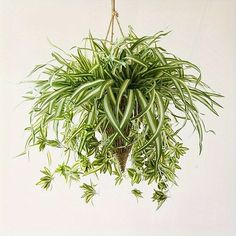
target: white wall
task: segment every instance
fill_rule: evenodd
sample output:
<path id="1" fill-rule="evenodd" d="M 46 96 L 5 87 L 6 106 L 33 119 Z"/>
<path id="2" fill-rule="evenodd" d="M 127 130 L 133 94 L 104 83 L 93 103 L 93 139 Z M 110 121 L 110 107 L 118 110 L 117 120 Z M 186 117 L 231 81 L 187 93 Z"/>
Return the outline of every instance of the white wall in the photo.
<path id="1" fill-rule="evenodd" d="M 189 129 L 186 133 L 186 142 L 191 149 L 182 161 L 182 169 L 178 174 L 179 187 L 173 187 L 170 192 L 170 198 L 156 213 L 154 205 L 148 197 L 137 204 L 129 192 L 131 187 L 126 183 L 119 187 L 114 187 L 113 181 L 109 176 L 101 178 L 98 187 L 100 194 L 94 199 L 94 206 L 85 204 L 80 198 L 81 192 L 76 184 L 70 188 L 59 181 L 55 185 L 52 191 L 47 192 L 34 185 L 40 176 L 39 170 L 46 162 L 46 158 L 36 151 L 32 152 L 30 161 L 26 158 L 14 158 L 23 148 L 25 135 L 23 129 L 28 124 L 27 113 L 29 106 L 24 104 L 17 106 L 26 87 L 18 84 L 36 64 L 47 61 L 50 57 L 51 47 L 47 41 L 47 37 L 66 50 L 74 45 L 78 45 L 87 34 L 89 29 L 97 36 L 104 37 L 107 27 L 110 14 L 110 0 L 0 0 L 0 157 L 0 236 L 54 235 L 63 236 L 81 235 L 86 236 L 126 235 L 193 236 L 212 235 L 227 236 L 236 235 L 236 225 L 235 146 L 235 103 L 236 49 L 235 45 L 236 21 L 236 0 L 228 0 L 117 0 L 117 7 L 124 30 L 130 23 L 140 35 L 151 34 L 161 30 L 172 29 L 172 33 L 162 41 L 162 45 L 174 53 L 197 64 L 202 70 L 204 80 L 215 89 L 226 96 L 222 101 L 225 110 L 220 110 L 220 119 L 208 114 L 206 120 L 208 127 L 214 129 L 218 135 L 205 135 L 203 154 L 198 158 L 197 142 Z M 147 196 L 151 189 L 143 187 L 142 189 Z"/>

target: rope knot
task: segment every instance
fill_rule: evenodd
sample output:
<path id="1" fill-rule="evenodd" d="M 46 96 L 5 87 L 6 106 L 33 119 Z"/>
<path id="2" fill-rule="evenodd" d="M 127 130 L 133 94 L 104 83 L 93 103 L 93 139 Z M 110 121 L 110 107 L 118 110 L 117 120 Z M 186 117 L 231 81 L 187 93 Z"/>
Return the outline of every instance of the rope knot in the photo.
<path id="1" fill-rule="evenodd" d="M 115 4 L 115 0 L 111 0 L 111 17 L 109 25 L 106 36 L 105 41 L 107 41 L 109 34 L 110 33 L 111 38 L 110 42 L 111 44 L 113 43 L 114 29 L 114 21 L 116 21 L 118 25 L 121 35 L 124 37 L 124 35 L 119 22 L 118 17 L 119 15 L 117 11 L 116 12 Z"/>
<path id="2" fill-rule="evenodd" d="M 117 17 L 119 17 L 119 15 L 117 11 L 115 10 L 112 11 L 112 16 Z"/>

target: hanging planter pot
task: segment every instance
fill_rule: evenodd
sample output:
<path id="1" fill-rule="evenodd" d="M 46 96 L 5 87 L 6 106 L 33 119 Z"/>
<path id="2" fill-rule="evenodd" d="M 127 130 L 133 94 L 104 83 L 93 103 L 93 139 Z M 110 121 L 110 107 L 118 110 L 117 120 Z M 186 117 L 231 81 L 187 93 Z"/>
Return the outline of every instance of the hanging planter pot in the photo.
<path id="1" fill-rule="evenodd" d="M 34 84 L 33 89 L 24 97 L 34 101 L 30 114 L 30 125 L 26 130 L 30 132 L 26 145 L 26 150 L 32 146 L 37 146 L 41 152 L 49 146 L 63 151 L 65 159 L 54 171 L 47 166 L 42 170 L 43 176 L 37 184 L 48 190 L 56 174 L 61 175 L 68 181 L 81 181 L 84 176 L 108 173 L 115 177 L 115 183 L 120 184 L 125 177 L 130 178 L 131 184 L 137 186 L 141 181 L 145 181 L 154 189 L 152 199 L 160 206 L 166 200 L 169 185 L 175 183 L 176 171 L 180 169 L 179 160 L 189 149 L 183 145 L 180 133 L 187 123 L 191 123 L 198 136 L 200 153 L 202 149 L 203 136 L 205 129 L 199 108 L 203 106 L 218 116 L 216 108 L 222 106 L 214 100 L 222 96 L 214 92 L 202 81 L 200 69 L 192 63 L 181 59 L 162 48 L 159 40 L 168 33 L 159 32 L 152 36 L 137 36 L 130 27 L 127 37 L 123 33 L 113 4 L 111 21 L 106 39 L 97 39 L 90 34 L 86 41 L 88 46 L 74 48 L 68 53 L 59 49 L 52 53 L 52 60 L 45 64 L 36 66 L 30 75 L 40 73 L 39 77 L 30 81 Z M 80 186 L 85 191 L 83 196 L 88 203 L 96 193 L 95 186 L 92 182 Z M 123 36 L 113 42 L 113 28 L 116 20 Z M 137 198 L 142 197 L 142 192 L 135 187 L 132 192 Z M 47 156 L 51 163 L 51 155 L 48 151 Z"/>

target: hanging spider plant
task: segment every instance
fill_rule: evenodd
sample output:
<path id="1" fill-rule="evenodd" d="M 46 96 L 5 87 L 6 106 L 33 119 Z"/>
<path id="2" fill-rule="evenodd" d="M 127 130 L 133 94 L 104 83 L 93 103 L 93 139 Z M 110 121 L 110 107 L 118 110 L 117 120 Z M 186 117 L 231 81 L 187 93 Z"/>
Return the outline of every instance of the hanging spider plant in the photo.
<path id="1" fill-rule="evenodd" d="M 66 181 L 81 181 L 81 177 L 107 172 L 115 177 L 115 184 L 120 184 L 125 176 L 129 176 L 132 185 L 137 185 L 142 181 L 152 184 L 154 189 L 152 199 L 156 202 L 159 208 L 166 199 L 169 185 L 175 183 L 176 170 L 180 169 L 179 160 L 189 148 L 184 147 L 179 133 L 187 123 L 191 123 L 199 138 L 199 149 L 201 154 L 203 137 L 205 126 L 196 105 L 201 104 L 218 116 L 215 107 L 222 107 L 214 99 L 222 96 L 212 91 L 209 86 L 202 82 L 200 69 L 190 62 L 183 60 L 168 52 L 159 45 L 159 39 L 167 34 L 161 31 L 152 36 L 137 37 L 131 27 L 126 37 L 121 28 L 115 8 L 115 0 L 111 0 L 112 6 L 112 15 L 105 40 L 93 38 L 91 34 L 85 39 L 87 47 L 74 47 L 68 54 L 56 46 L 59 52 L 53 52 L 51 61 L 45 64 L 36 66 L 30 75 L 37 72 L 39 76 L 30 82 L 34 83 L 33 90 L 26 94 L 25 98 L 34 101 L 30 114 L 30 126 L 25 129 L 30 132 L 25 147 L 26 151 L 30 146 L 37 146 L 41 152 L 47 147 L 59 148 L 64 154 L 64 161 L 57 166 L 53 171 L 46 167 L 41 171 L 43 176 L 37 184 L 46 189 L 50 187 L 56 174 L 63 175 Z M 85 183 L 80 186 L 84 193 L 82 197 L 87 202 L 91 201 L 96 193 L 95 186 L 90 180 L 90 184 Z M 115 20 L 122 36 L 119 40 L 113 42 Z M 131 192 L 137 199 L 143 197 L 142 192 L 135 187 Z M 50 152 L 47 152 L 49 166 L 52 160 Z M 130 166 L 126 167 L 128 158 Z M 111 40 L 107 41 L 110 33 Z"/>
<path id="2" fill-rule="evenodd" d="M 202 144 L 205 127 L 197 104 L 201 104 L 218 116 L 215 107 L 222 107 L 214 99 L 222 96 L 210 90 L 206 84 L 202 82 L 200 69 L 190 62 L 183 60 L 168 52 L 159 45 L 159 39 L 168 33 L 160 32 L 152 36 L 138 37 L 131 28 L 128 35 L 111 44 L 106 41 L 94 38 L 90 34 L 86 41 L 88 46 L 83 48 L 77 47 L 72 49 L 71 53 L 59 52 L 52 52 L 52 62 L 36 66 L 32 73 L 39 73 L 39 77 L 31 81 L 35 85 L 25 98 L 35 101 L 30 112 L 30 126 L 26 129 L 30 133 L 25 147 L 37 146 L 42 152 L 48 145 L 62 150 L 66 159 L 53 171 L 46 167 L 42 170 L 43 176 L 37 184 L 47 189 L 51 186 L 53 178 L 57 174 L 64 176 L 67 181 L 80 181 L 83 176 L 103 173 L 107 172 L 115 177 L 115 183 L 119 185 L 125 176 L 130 178 L 132 185 L 137 185 L 144 180 L 154 188 L 152 199 L 160 206 L 167 197 L 168 185 L 175 183 L 176 170 L 180 169 L 179 160 L 187 151 L 179 135 L 187 123 L 191 123 L 199 138 L 199 150 L 202 151 Z M 86 202 L 90 201 L 96 192 L 92 183 L 82 185 Z M 133 188 L 132 192 L 137 198 L 142 196 L 142 191 Z M 129 168 L 125 167 L 128 159 Z"/>

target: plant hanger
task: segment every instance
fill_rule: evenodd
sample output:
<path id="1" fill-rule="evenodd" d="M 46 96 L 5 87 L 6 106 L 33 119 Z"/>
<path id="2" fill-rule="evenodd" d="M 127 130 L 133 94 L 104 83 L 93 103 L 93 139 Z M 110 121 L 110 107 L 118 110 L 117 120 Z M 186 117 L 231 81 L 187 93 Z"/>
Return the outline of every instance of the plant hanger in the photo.
<path id="1" fill-rule="evenodd" d="M 56 46 L 55 51 L 51 54 L 52 58 L 48 63 L 36 66 L 30 74 L 33 78 L 27 82 L 33 83 L 33 89 L 28 91 L 24 98 L 32 102 L 32 107 L 29 113 L 29 125 L 25 130 L 29 133 L 25 148 L 25 153 L 29 151 L 31 147 L 37 147 L 47 158 L 48 165 L 41 170 L 42 176 L 37 184 L 46 189 L 52 188 L 55 177 L 62 176 L 66 182 L 78 182 L 83 193 L 82 197 L 87 202 L 91 202 L 96 193 L 96 185 L 92 179 L 103 174 L 108 174 L 113 178 L 116 185 L 121 184 L 123 180 L 129 180 L 131 184 L 131 193 L 138 199 L 146 195 L 145 189 L 141 183 L 146 183 L 146 188 L 153 189 L 151 200 L 157 204 L 157 209 L 163 204 L 168 197 L 168 193 L 171 186 L 176 183 L 177 170 L 181 169 L 179 162 L 181 157 L 185 155 L 188 149 L 184 144 L 181 137 L 186 125 L 190 124 L 198 137 L 199 153 L 202 149 L 204 134 L 206 130 L 202 114 L 209 111 L 218 116 L 217 109 L 222 106 L 216 101 L 223 96 L 215 92 L 203 81 L 200 69 L 193 63 L 180 58 L 160 47 L 160 39 L 169 33 L 161 31 L 151 36 L 137 36 L 130 27 L 128 34 L 124 35 L 119 22 L 114 0 L 112 0 L 112 13 L 105 40 L 94 38 L 91 34 L 85 39 L 88 43 L 86 47 L 75 47 L 69 52 L 65 52 Z M 114 40 L 114 27 L 116 21 L 121 35 L 118 40 Z M 57 157 L 52 149 L 62 153 L 63 161 Z"/>
<path id="2" fill-rule="evenodd" d="M 111 0 L 111 17 L 107 32 L 105 39 L 105 41 L 107 41 L 110 33 L 111 43 L 113 42 L 114 32 L 114 25 L 115 21 L 116 21 L 120 32 L 123 38 L 124 36 L 124 34 L 121 27 L 120 23 L 118 19 L 119 15 L 117 11 L 116 12 L 115 0 Z"/>

